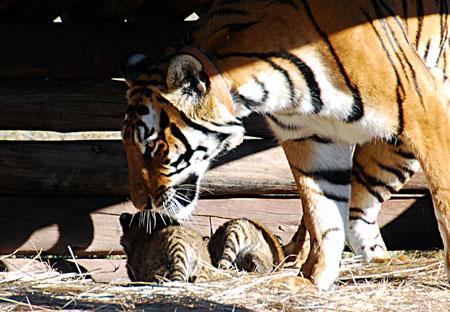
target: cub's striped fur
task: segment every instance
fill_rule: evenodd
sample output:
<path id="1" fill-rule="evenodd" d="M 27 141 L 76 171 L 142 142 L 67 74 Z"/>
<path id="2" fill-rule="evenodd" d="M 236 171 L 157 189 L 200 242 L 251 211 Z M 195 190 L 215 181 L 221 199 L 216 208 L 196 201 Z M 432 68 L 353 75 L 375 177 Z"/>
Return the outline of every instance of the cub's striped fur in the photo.
<path id="1" fill-rule="evenodd" d="M 208 280 L 211 276 L 210 266 L 211 262 L 206 244 L 200 234 L 194 230 L 180 225 L 159 214 L 146 211 L 132 215 L 124 212 L 120 217 L 123 233 L 121 243 L 127 256 L 127 267 L 129 278 L 133 281 L 153 282 L 167 280 L 189 282 L 199 282 Z"/>
<path id="2" fill-rule="evenodd" d="M 250 271 L 264 273 L 269 272 L 280 266 L 285 257 L 281 246 L 277 238 L 264 226 L 252 220 L 242 218 L 228 221 L 218 228 L 212 236 L 208 244 L 208 247 L 213 265 L 221 269 L 237 268 L 239 270 Z"/>
<path id="3" fill-rule="evenodd" d="M 434 198 L 435 211 L 445 248 L 445 262 L 448 269 L 450 258 L 448 246 L 450 238 L 450 148 L 449 83 L 448 76 L 450 72 L 448 0 L 304 0 L 274 1 L 270 0 L 211 1 L 187 37 L 186 45 L 169 53 L 157 62 L 150 62 L 144 55 L 138 54 L 122 60 L 122 71 L 128 82 L 128 108 L 123 129 L 123 139 L 127 152 L 132 200 L 139 209 L 149 202 L 148 209 L 163 211 L 180 220 L 191 214 L 198 196 L 201 178 L 215 156 L 238 145 L 243 137 L 242 118 L 254 111 L 265 115 L 271 128 L 285 151 L 303 202 L 304 224 L 311 236 L 311 249 L 301 270 L 321 289 L 328 289 L 338 275 L 340 258 L 346 241 L 368 261 L 387 258 L 386 249 L 377 224 L 377 216 L 383 201 L 400 188 L 421 165 Z M 143 184 L 141 173 L 145 157 L 147 169 L 152 173 L 150 188 Z"/>

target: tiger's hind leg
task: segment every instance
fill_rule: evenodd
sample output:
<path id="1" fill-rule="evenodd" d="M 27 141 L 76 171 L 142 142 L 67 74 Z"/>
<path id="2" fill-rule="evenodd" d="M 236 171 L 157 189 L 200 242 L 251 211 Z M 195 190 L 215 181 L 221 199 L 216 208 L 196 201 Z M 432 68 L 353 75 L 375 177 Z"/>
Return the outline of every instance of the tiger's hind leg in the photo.
<path id="1" fill-rule="evenodd" d="M 350 197 L 352 158 L 352 149 L 348 144 L 335 143 L 323 140 L 318 140 L 313 137 L 309 139 L 290 140 L 282 143 L 283 147 L 298 187 L 303 206 L 305 226 L 311 237 L 311 248 L 307 259 L 302 268 L 303 273 L 321 290 L 328 290 L 338 276 L 340 261 L 344 247 L 348 222 L 348 208 Z"/>
<path id="2" fill-rule="evenodd" d="M 378 225 L 377 218 L 381 208 L 381 203 L 389 199 L 391 194 L 398 191 L 420 167 L 419 163 L 414 157 L 411 150 L 399 140 L 387 143 L 380 141 L 372 142 L 356 147 L 353 159 L 352 186 L 352 194 L 351 198 L 348 235 L 348 241 L 355 254 L 362 255 L 366 262 L 386 262 L 390 259 Z"/>
<path id="3" fill-rule="evenodd" d="M 403 136 L 405 144 L 409 144 L 420 162 L 429 186 L 433 198 L 434 208 L 439 229 L 444 245 L 444 256 L 448 280 L 450 281 L 450 273 L 449 269 L 450 259 L 449 242 L 450 244 L 450 113 L 445 96 L 438 97 L 437 93 L 424 98 L 424 104 L 420 103 L 405 103 L 405 118 L 408 122 L 405 125 Z"/>

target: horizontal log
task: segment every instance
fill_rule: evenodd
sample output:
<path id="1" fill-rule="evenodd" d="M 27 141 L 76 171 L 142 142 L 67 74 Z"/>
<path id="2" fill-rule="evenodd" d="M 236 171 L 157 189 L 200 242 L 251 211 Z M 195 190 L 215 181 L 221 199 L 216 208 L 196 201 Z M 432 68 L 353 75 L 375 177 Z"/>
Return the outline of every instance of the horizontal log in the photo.
<path id="1" fill-rule="evenodd" d="M 128 185 L 127 164 L 123 144 L 119 141 L 73 141 L 51 142 L 14 142 L 2 141 L 0 145 L 0 194 L 33 194 L 128 195 Z M 202 182 L 205 197 L 216 196 L 237 196 L 264 194 L 298 194 L 291 172 L 284 154 L 281 148 L 276 146 L 274 141 L 256 139 L 246 141 L 239 147 L 217 161 L 207 173 Z M 413 178 L 412 182 L 404 187 L 412 192 L 424 192 L 426 187 L 424 181 L 423 176 L 419 174 Z"/>
<path id="2" fill-rule="evenodd" d="M 16 80 L 0 79 L 0 130 L 33 130 L 67 132 L 90 131 L 120 131 L 125 114 L 127 103 L 125 96 L 126 92 L 126 85 L 123 81 L 104 80 L 100 81 L 94 80 Z M 252 115 L 250 119 L 245 117 L 244 122 L 248 135 L 268 138 L 273 137 L 261 115 Z"/>
<path id="3" fill-rule="evenodd" d="M 33 130 L 66 132 L 89 131 L 120 131 L 124 118 L 127 105 L 126 96 L 126 84 L 121 81 L 114 81 L 110 80 L 98 81 L 87 80 L 83 81 L 43 80 L 11 80 L 1 79 L 0 84 L 0 130 Z"/>
<path id="4" fill-rule="evenodd" d="M 136 212 L 131 203 L 120 197 L 28 197 L 0 196 L 0 220 L 3 228 L 0 234 L 0 254 L 35 254 L 41 251 L 45 254 L 69 255 L 67 246 L 71 246 L 76 256 L 122 254 L 122 250 L 119 243 L 121 232 L 118 215 L 123 212 Z M 247 217 L 261 222 L 287 242 L 295 232 L 301 217 L 301 204 L 299 199 L 273 198 L 235 198 L 231 199 L 204 199 L 200 201 L 193 218 L 188 224 L 200 231 L 202 235 L 208 235 L 224 222 L 232 218 Z M 441 246 L 440 240 L 433 212 L 430 196 L 397 198 L 384 203 L 379 219 L 386 242 L 390 249 L 421 249 Z"/>
<path id="5" fill-rule="evenodd" d="M 112 77 L 120 77 L 119 68 L 119 61 L 123 52 L 136 51 L 142 51 L 156 58 L 164 52 L 168 45 L 179 45 L 186 27 L 184 22 L 172 22 L 140 25 L 128 23 L 121 24 L 115 23 L 77 24 L 53 23 L 3 23 L 0 29 L 0 78 L 15 79 L 106 79 Z"/>

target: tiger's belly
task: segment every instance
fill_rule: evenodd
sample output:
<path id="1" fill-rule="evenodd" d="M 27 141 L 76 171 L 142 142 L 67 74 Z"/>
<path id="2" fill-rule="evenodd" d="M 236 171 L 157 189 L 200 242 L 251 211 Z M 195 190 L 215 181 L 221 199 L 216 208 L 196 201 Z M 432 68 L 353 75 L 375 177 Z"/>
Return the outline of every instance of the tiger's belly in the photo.
<path id="1" fill-rule="evenodd" d="M 270 126 L 276 137 L 282 141 L 286 140 L 306 138 L 312 136 L 317 136 L 321 138 L 335 142 L 347 143 L 351 145 L 356 144 L 361 144 L 376 139 L 388 140 L 395 136 L 397 128 L 397 121 L 386 117 L 379 113 L 370 110 L 366 110 L 363 117 L 359 120 L 354 122 L 347 122 L 332 117 L 308 114 L 302 114 L 288 115 L 275 113 L 268 116 L 267 119 Z"/>

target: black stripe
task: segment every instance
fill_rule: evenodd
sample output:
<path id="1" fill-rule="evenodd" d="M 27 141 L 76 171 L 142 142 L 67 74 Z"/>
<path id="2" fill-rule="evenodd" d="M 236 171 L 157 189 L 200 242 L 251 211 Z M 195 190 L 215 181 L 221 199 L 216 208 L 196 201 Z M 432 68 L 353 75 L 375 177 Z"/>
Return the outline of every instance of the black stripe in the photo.
<path id="1" fill-rule="evenodd" d="M 296 167 L 292 169 L 294 169 L 306 176 L 312 178 L 316 180 L 324 180 L 331 183 L 338 185 L 347 185 L 351 183 L 351 176 L 352 172 L 351 169 L 335 169 L 327 170 L 327 169 L 311 171 L 306 171 Z"/>
<path id="2" fill-rule="evenodd" d="M 251 109 L 262 105 L 262 103 L 258 101 L 255 101 L 244 96 L 239 93 L 235 90 L 231 90 L 230 92 L 234 101 L 240 103 L 241 103 L 247 108 L 250 110 L 253 110 Z"/>
<path id="3" fill-rule="evenodd" d="M 400 156 L 406 159 L 414 159 L 414 160 L 416 159 L 415 155 L 411 152 L 399 150 L 395 150 L 396 153 Z"/>
<path id="4" fill-rule="evenodd" d="M 416 5 L 417 23 L 417 29 L 415 41 L 415 45 L 416 49 L 418 49 L 420 38 L 422 30 L 424 16 L 424 12 L 422 0 L 416 0 Z"/>
<path id="5" fill-rule="evenodd" d="M 153 128 L 151 132 L 150 130 L 146 124 L 141 120 L 138 120 L 137 123 L 138 127 L 142 127 L 144 130 L 144 134 L 143 138 L 145 139 L 149 137 L 149 136 L 153 134 L 154 130 Z"/>
<path id="6" fill-rule="evenodd" d="M 411 63 L 407 57 L 403 49 L 398 43 L 398 41 L 396 37 L 395 38 L 395 33 L 387 22 L 386 23 L 386 24 L 390 31 L 397 45 L 397 47 L 400 51 L 400 52 L 407 64 L 412 76 L 414 87 L 416 92 L 419 97 L 421 104 L 424 107 L 423 95 L 417 81 L 417 75 Z M 379 3 L 381 3 L 386 11 L 393 16 L 395 16 L 395 14 L 382 0 L 378 0 Z M 410 42 L 406 35 L 401 24 L 399 23 L 398 23 L 400 28 L 401 28 L 406 41 L 406 42 Z M 399 59 L 397 52 L 396 55 L 400 62 L 401 62 L 400 57 Z M 403 66 L 402 64 L 402 68 L 404 69 Z M 407 74 L 406 77 L 408 78 Z M 394 51 L 396 50 L 395 48 Z"/>
<path id="7" fill-rule="evenodd" d="M 350 207 L 349 210 L 351 214 L 353 212 L 358 213 L 365 214 L 365 212 L 362 208 Z"/>
<path id="8" fill-rule="evenodd" d="M 184 113 L 180 111 L 180 115 L 183 121 L 184 122 L 190 127 L 194 129 L 202 132 L 207 133 L 219 134 L 220 132 L 213 130 L 210 129 L 204 126 L 194 122 L 185 115 Z"/>
<path id="9" fill-rule="evenodd" d="M 367 224 L 372 225 L 373 225 L 377 222 L 375 221 L 371 222 L 359 216 L 351 216 L 350 215 L 349 220 L 353 221 L 360 220 Z"/>
<path id="10" fill-rule="evenodd" d="M 246 57 L 250 58 L 253 57 L 258 58 L 267 62 L 273 66 L 273 62 L 268 59 L 271 58 L 279 58 L 287 61 L 293 64 L 297 68 L 304 78 L 306 82 L 309 89 L 311 101 L 313 108 L 313 113 L 319 113 L 323 105 L 323 102 L 321 98 L 321 91 L 319 86 L 315 78 L 314 73 L 311 68 L 298 57 L 292 54 L 287 52 L 276 51 L 274 52 L 261 53 L 253 52 L 231 52 L 215 56 L 220 59 L 231 57 Z M 291 96 L 291 100 L 294 101 L 293 94 L 293 85 L 291 80 L 289 78 L 288 82 L 290 85 Z M 287 71 L 280 67 L 274 69 L 280 70 L 278 69 L 281 68 L 284 75 L 288 78 L 289 77 Z"/>
<path id="11" fill-rule="evenodd" d="M 447 1 L 445 0 L 441 0 L 440 3 L 440 17 L 441 21 L 440 38 L 440 50 L 438 56 L 437 63 L 438 63 L 445 47 L 446 47 L 447 38 L 448 34 L 448 10 Z"/>
<path id="12" fill-rule="evenodd" d="M 379 247 L 383 249 L 384 249 L 383 246 L 380 245 L 380 244 L 376 244 L 372 246 L 369 248 L 372 252 L 373 251 L 377 248 L 375 247 Z"/>
<path id="13" fill-rule="evenodd" d="M 161 110 L 160 113 L 160 120 L 159 125 L 161 133 L 162 132 L 169 126 L 170 122 L 169 118 L 167 114 L 164 110 Z"/>
<path id="14" fill-rule="evenodd" d="M 396 96 L 398 111 L 398 120 L 397 133 L 400 134 L 403 132 L 404 126 L 404 120 L 403 107 L 404 95 L 405 91 L 401 81 L 400 76 L 395 65 L 392 57 L 384 43 L 380 34 L 373 23 L 372 20 L 367 12 L 362 11 L 372 28 L 379 41 L 380 44 L 385 53 L 392 68 L 396 77 L 397 82 L 396 91 Z M 396 52 L 395 54 L 400 61 L 400 59 Z M 377 6 L 374 11 L 378 12 Z M 403 64 L 401 61 L 402 66 L 403 68 Z M 399 92 L 402 90 L 402 93 Z M 387 32 L 385 29 L 385 33 Z"/>
<path id="15" fill-rule="evenodd" d="M 138 105 L 137 108 L 137 113 L 141 115 L 142 117 L 142 115 L 146 115 L 150 113 L 150 112 L 149 108 L 145 105 Z"/>
<path id="16" fill-rule="evenodd" d="M 378 166 L 382 169 L 391 173 L 395 175 L 401 183 L 405 183 L 409 177 L 403 171 L 396 168 L 391 167 L 383 164 L 379 162 L 376 162 Z"/>
<path id="17" fill-rule="evenodd" d="M 289 95 L 289 99 L 291 103 L 294 103 L 295 98 L 294 97 L 294 85 L 289 75 L 288 71 L 279 65 L 267 58 L 263 60 L 271 65 L 273 69 L 277 70 L 278 71 L 283 75 L 285 79 L 288 84 Z"/>
<path id="18" fill-rule="evenodd" d="M 429 51 L 431 42 L 431 40 L 430 38 L 427 42 L 424 53 L 423 58 L 426 61 Z"/>
<path id="19" fill-rule="evenodd" d="M 263 81 L 262 83 L 257 77 L 254 77 L 255 82 L 259 85 L 262 90 L 263 94 L 263 96 L 259 102 L 264 103 L 265 103 L 268 97 L 269 93 L 269 92 L 266 87 Z"/>
<path id="20" fill-rule="evenodd" d="M 384 200 L 381 194 L 380 194 L 364 181 L 359 172 L 355 172 L 354 170 L 354 175 L 353 175 L 358 183 L 365 187 L 368 192 L 377 199 L 380 203 L 384 202 Z"/>
<path id="21" fill-rule="evenodd" d="M 325 42 L 338 67 L 340 72 L 344 79 L 347 86 L 352 92 L 354 104 L 353 103 L 352 111 L 345 121 L 350 123 L 357 121 L 363 117 L 364 113 L 364 108 L 359 89 L 350 79 L 345 69 L 327 35 L 319 26 L 313 15 L 311 10 L 306 0 L 301 0 L 306 10 L 308 16 L 316 30 Z"/>
<path id="22" fill-rule="evenodd" d="M 353 164 L 355 169 L 358 170 L 361 175 L 366 182 L 367 183 L 374 187 L 382 187 L 386 188 L 389 192 L 394 193 L 397 191 L 394 188 L 378 178 L 368 174 L 368 173 L 364 171 L 363 167 L 355 160 L 354 159 L 354 164 Z"/>
<path id="23" fill-rule="evenodd" d="M 406 30 L 408 30 L 408 20 L 407 22 L 408 14 L 408 0 L 402 0 L 402 4 L 403 18 Z"/>
<path id="24" fill-rule="evenodd" d="M 267 118 L 268 117 L 271 120 L 278 126 L 283 129 L 288 130 L 297 130 L 303 128 L 298 126 L 287 124 L 285 124 L 278 119 L 278 118 L 271 114 L 265 114 Z"/>
<path id="25" fill-rule="evenodd" d="M 315 78 L 315 76 L 311 68 L 304 63 L 301 59 L 294 55 L 287 52 L 280 52 L 278 57 L 288 60 L 294 64 L 302 74 L 307 84 L 309 91 L 310 91 L 311 103 L 313 106 L 313 113 L 317 114 L 322 110 L 323 104 L 321 97 L 321 91 L 319 86 Z"/>
<path id="26" fill-rule="evenodd" d="M 331 200 L 335 200 L 334 201 L 347 203 L 349 202 L 349 198 L 348 197 L 340 196 L 326 192 L 325 192 L 321 191 L 323 192 L 317 193 L 317 194 L 321 195 Z"/>
<path id="27" fill-rule="evenodd" d="M 325 144 L 329 144 L 334 142 L 330 139 L 322 137 L 320 137 L 316 135 L 314 135 L 310 136 L 301 138 L 294 139 L 293 141 L 297 142 L 312 141 L 316 143 Z"/>
<path id="28" fill-rule="evenodd" d="M 343 230 L 337 227 L 333 227 L 335 228 L 331 228 L 326 230 L 322 233 L 322 241 L 329 233 L 334 232 L 339 232 Z"/>
<path id="29" fill-rule="evenodd" d="M 168 252 L 171 256 L 176 257 L 180 257 L 181 260 L 185 260 L 186 254 L 187 254 L 186 247 L 181 243 L 174 243 L 173 245 L 169 247 Z M 173 236 L 172 239 L 174 239 Z M 178 239 L 180 239 L 179 237 Z"/>

